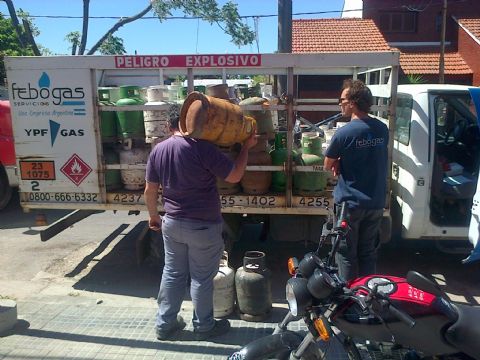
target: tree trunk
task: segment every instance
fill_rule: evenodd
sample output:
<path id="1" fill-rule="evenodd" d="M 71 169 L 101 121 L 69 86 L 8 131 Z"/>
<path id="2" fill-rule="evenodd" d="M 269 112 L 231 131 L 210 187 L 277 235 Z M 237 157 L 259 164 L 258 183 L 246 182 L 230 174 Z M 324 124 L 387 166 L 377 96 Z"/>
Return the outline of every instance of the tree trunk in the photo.
<path id="1" fill-rule="evenodd" d="M 89 15 L 89 4 L 90 0 L 83 0 L 83 25 L 81 42 L 80 47 L 78 53 L 79 55 L 83 55 L 85 51 L 87 40 L 88 33 Z"/>
<path id="2" fill-rule="evenodd" d="M 15 8 L 13 4 L 12 0 L 3 0 L 7 5 L 7 6 L 12 23 L 17 34 L 18 40 L 22 48 L 26 48 L 26 42 L 23 35 L 16 12 Z"/>
<path id="3" fill-rule="evenodd" d="M 24 19 L 22 20 L 27 40 L 32 47 L 32 50 L 35 56 L 41 56 L 41 54 L 37 46 L 32 34 L 29 22 L 26 20 Z"/>
<path id="4" fill-rule="evenodd" d="M 152 9 L 152 5 L 151 4 L 146 7 L 146 8 L 136 15 L 119 20 L 113 27 L 109 29 L 97 43 L 88 51 L 87 55 L 93 55 L 100 45 L 106 40 L 108 36 L 112 34 L 125 24 L 129 23 L 141 18 L 146 14 Z"/>

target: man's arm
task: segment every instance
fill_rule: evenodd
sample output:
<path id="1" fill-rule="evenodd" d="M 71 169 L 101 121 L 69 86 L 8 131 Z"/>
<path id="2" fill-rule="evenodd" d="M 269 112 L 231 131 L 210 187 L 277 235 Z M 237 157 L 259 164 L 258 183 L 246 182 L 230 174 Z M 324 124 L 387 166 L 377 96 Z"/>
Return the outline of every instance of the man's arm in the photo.
<path id="1" fill-rule="evenodd" d="M 145 201 L 149 215 L 149 226 L 152 230 L 157 231 L 161 231 L 161 218 L 158 212 L 157 206 L 158 198 L 158 194 L 159 184 L 150 182 L 147 181 L 145 189 L 144 194 Z"/>
<path id="2" fill-rule="evenodd" d="M 250 136 L 244 143 L 239 154 L 234 163 L 234 167 L 225 179 L 226 182 L 233 183 L 238 183 L 241 179 L 243 177 L 248 160 L 248 152 L 251 148 L 257 144 L 256 131 L 254 131 Z"/>
<path id="3" fill-rule="evenodd" d="M 339 159 L 331 158 L 326 156 L 324 160 L 324 170 L 328 171 L 332 171 L 334 175 L 335 176 L 339 175 Z"/>

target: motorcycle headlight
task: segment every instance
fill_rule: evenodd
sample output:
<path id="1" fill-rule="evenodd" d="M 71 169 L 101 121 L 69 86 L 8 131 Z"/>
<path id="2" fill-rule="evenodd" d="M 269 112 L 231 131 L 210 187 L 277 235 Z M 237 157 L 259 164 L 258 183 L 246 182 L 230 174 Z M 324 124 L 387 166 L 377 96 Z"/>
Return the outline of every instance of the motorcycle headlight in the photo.
<path id="1" fill-rule="evenodd" d="M 286 290 L 286 298 L 289 305 L 290 312 L 295 316 L 303 316 L 307 307 L 309 307 L 312 303 L 312 297 L 308 290 L 307 285 L 307 279 L 301 278 L 292 278 L 287 281 Z"/>
<path id="2" fill-rule="evenodd" d="M 330 297 L 334 290 L 336 285 L 334 280 L 330 276 L 329 274 L 319 269 L 316 269 L 311 277 L 308 279 L 307 286 L 308 291 L 316 298 L 320 300 Z"/>
<path id="3" fill-rule="evenodd" d="M 298 266 L 298 272 L 303 276 L 301 277 L 307 278 L 311 276 L 317 266 L 317 258 L 318 258 L 314 253 L 310 252 L 306 254 L 305 254 L 303 259 L 300 262 Z"/>

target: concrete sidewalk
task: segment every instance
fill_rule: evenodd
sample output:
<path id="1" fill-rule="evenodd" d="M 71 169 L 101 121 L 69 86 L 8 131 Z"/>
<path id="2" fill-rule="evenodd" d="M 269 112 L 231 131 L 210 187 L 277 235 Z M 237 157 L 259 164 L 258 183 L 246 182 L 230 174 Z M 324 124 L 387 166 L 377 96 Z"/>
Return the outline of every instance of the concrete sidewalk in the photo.
<path id="1" fill-rule="evenodd" d="M 156 302 L 152 299 L 144 299 L 110 296 L 101 300 L 89 297 L 72 295 L 62 296 L 51 295 L 35 297 L 17 302 L 19 320 L 15 328 L 0 338 L 0 359 L 142 359 L 223 359 L 248 342 L 271 333 L 275 325 L 287 311 L 285 307 L 275 306 L 268 322 L 258 323 L 251 323 L 240 320 L 233 313 L 230 319 L 232 328 L 228 333 L 212 340 L 199 342 L 193 339 L 192 326 L 191 321 L 175 341 L 160 342 L 156 339 L 154 330 L 155 324 Z M 185 319 L 191 319 L 191 302 L 185 301 L 181 312 Z"/>

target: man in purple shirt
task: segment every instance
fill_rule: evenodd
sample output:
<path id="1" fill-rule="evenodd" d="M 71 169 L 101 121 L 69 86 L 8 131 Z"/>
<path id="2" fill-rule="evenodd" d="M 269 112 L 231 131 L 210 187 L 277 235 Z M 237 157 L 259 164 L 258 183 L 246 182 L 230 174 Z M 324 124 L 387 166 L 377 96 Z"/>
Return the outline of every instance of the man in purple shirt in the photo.
<path id="1" fill-rule="evenodd" d="M 146 177 L 145 200 L 149 214 L 149 227 L 156 232 L 162 230 L 165 253 L 165 263 L 158 298 L 159 305 L 156 322 L 156 333 L 159 340 L 170 340 L 176 332 L 184 328 L 186 324 L 179 314 L 189 276 L 191 280 L 190 290 L 194 311 L 192 320 L 195 338 L 200 341 L 228 332 L 230 326 L 228 320 L 215 320 L 213 316 L 213 279 L 218 271 L 220 259 L 224 249 L 222 234 L 222 221 L 220 201 L 215 179 L 219 177 L 230 183 L 238 183 L 243 176 L 248 158 L 248 150 L 257 143 L 255 133 L 246 140 L 237 159 L 233 162 L 220 152 L 214 144 L 204 140 L 183 137 L 178 130 L 179 112 L 170 112 L 170 125 L 173 135 L 168 139 L 158 144 L 151 153 L 147 164 Z M 161 184 L 162 190 L 162 197 L 165 215 L 161 218 L 157 209 L 158 191 Z"/>

